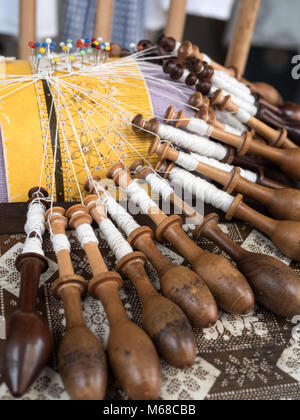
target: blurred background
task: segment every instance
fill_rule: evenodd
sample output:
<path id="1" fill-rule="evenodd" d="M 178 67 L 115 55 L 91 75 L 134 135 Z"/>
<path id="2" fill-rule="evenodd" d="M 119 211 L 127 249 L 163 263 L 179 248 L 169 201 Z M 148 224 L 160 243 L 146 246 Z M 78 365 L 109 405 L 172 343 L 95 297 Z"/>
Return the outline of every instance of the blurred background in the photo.
<path id="1" fill-rule="evenodd" d="M 263 0 L 255 31 L 252 47 L 246 72 L 246 78 L 252 81 L 263 81 L 271 84 L 277 88 L 286 100 L 300 103 L 300 89 L 298 81 L 292 78 L 292 57 L 300 53 L 300 33 L 299 29 L 300 15 L 300 0 Z M 220 63 L 224 63 L 227 49 L 231 34 L 237 8 L 237 0 L 188 0 L 188 14 L 184 39 L 189 40 L 199 46 L 200 50 L 204 52 Z M 75 40 L 93 35 L 96 4 L 96 0 L 37 0 L 37 40 L 51 37 L 59 41 L 69 38 Z M 127 49 L 131 43 L 136 43 L 142 39 L 150 39 L 155 41 L 165 26 L 169 0 L 115 0 L 114 18 L 111 41 L 119 43 Z M 19 0 L 0 0 L 0 54 L 7 56 L 17 56 L 18 46 L 18 30 Z"/>

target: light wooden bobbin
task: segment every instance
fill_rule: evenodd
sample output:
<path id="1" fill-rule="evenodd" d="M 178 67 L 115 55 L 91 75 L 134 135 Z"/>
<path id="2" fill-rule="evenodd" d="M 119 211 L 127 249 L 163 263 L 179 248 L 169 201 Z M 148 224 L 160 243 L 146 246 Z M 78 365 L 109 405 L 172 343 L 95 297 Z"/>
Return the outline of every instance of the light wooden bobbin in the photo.
<path id="1" fill-rule="evenodd" d="M 226 132 L 218 128 L 209 126 L 211 127 L 210 134 L 211 137 L 235 148 L 236 148 L 239 156 L 244 156 L 249 153 L 265 157 L 276 164 L 288 176 L 295 180 L 300 180 L 300 148 L 292 149 L 281 149 L 270 146 L 253 139 L 250 133 L 246 132 L 241 135 L 238 135 Z M 143 122 L 143 127 L 146 129 L 151 124 L 152 129 L 156 130 L 155 124 L 159 124 L 152 119 L 147 122 Z M 181 122 L 180 126 L 185 127 L 188 123 L 186 119 Z"/>
<path id="2" fill-rule="evenodd" d="M 270 127 L 266 124 L 258 119 L 250 115 L 250 119 L 245 123 L 250 127 L 255 130 L 255 132 L 262 136 L 272 146 L 277 147 L 281 147 L 287 149 L 294 149 L 298 147 L 287 137 L 287 129 L 283 128 L 279 130 L 276 130 Z M 219 89 L 213 96 L 211 99 L 212 106 L 218 106 L 219 109 L 228 111 L 229 112 L 235 114 L 239 111 L 239 107 L 231 100 L 231 96 L 224 96 L 222 89 Z"/>
<path id="3" fill-rule="evenodd" d="M 148 120 L 144 120 L 143 114 L 139 114 L 132 120 L 132 127 L 135 132 L 141 134 L 148 136 L 154 137 L 158 137 L 157 134 L 159 130 L 159 121 L 155 118 Z M 236 153 L 233 147 L 225 146 L 227 150 L 226 154 L 222 161 L 224 163 L 232 164 L 233 160 L 235 159 Z M 221 135 L 225 134 L 225 138 L 231 135 L 223 131 L 222 129 L 217 132 Z M 250 134 L 245 133 L 245 137 L 247 137 L 247 145 L 249 138 Z M 180 124 L 185 124 L 185 122 L 181 121 Z M 201 141 L 201 138 L 198 139 Z M 239 136 L 238 137 L 239 140 Z"/>
<path id="4" fill-rule="evenodd" d="M 140 252 L 131 252 L 119 260 L 117 264 L 117 271 L 130 280 L 135 288 L 139 296 L 142 308 L 142 316 L 143 326 L 153 341 L 160 355 L 171 365 L 180 368 L 185 368 L 192 365 L 196 356 L 196 351 L 194 338 L 192 329 L 186 317 L 180 308 L 174 303 L 168 299 L 160 295 L 153 286 L 150 281 L 145 270 L 145 265 L 147 260 L 144 254 Z M 86 203 L 89 207 L 93 219 L 100 225 L 102 219 L 107 218 L 103 208 L 97 206 L 98 196 L 94 195 L 89 197 Z M 90 204 L 92 200 L 95 204 Z"/>
<path id="5" fill-rule="evenodd" d="M 230 194 L 233 192 L 238 192 L 259 202 L 265 206 L 270 212 L 273 217 L 280 220 L 290 220 L 300 222 L 300 191 L 292 188 L 273 189 L 261 186 L 246 179 L 241 176 L 239 168 L 234 168 L 231 173 L 199 161 L 195 170 L 196 172 L 213 180 L 224 186 L 224 190 Z M 161 144 L 158 139 L 154 139 L 150 148 L 149 154 L 158 154 L 161 160 L 167 159 L 177 163 L 181 152 L 172 148 L 169 143 Z"/>
<path id="6" fill-rule="evenodd" d="M 202 225 L 199 225 L 194 232 L 194 236 L 198 239 L 201 235 L 212 241 L 231 256 L 236 262 L 239 269 L 246 277 L 254 291 L 257 302 L 276 314 L 282 316 L 290 318 L 300 313 L 300 277 L 288 266 L 272 256 L 250 252 L 242 248 L 231 240 L 217 225 L 219 218 L 217 214 L 211 214 L 206 217 Z"/>
<path id="7" fill-rule="evenodd" d="M 174 215 L 169 217 L 164 214 L 158 207 L 149 209 L 148 215 L 157 226 L 156 235 L 157 239 L 161 242 L 165 240 L 173 244 L 180 254 L 186 258 L 190 263 L 197 274 L 204 279 L 217 301 L 220 307 L 228 312 L 235 313 L 248 313 L 252 308 L 254 304 L 254 298 L 251 290 L 245 278 L 225 259 L 219 256 L 205 252 L 194 243 L 185 233 L 182 228 L 183 221 L 181 217 Z M 112 166 L 107 173 L 108 178 L 112 178 L 116 184 L 125 189 L 130 185 L 132 181 L 130 175 L 121 162 Z M 211 312 L 215 317 L 215 312 L 212 312 L 211 306 Z"/>
<path id="8" fill-rule="evenodd" d="M 19 255 L 16 261 L 16 268 L 21 274 L 20 305 L 19 310 L 13 313 L 10 317 L 7 329 L 7 333 L 3 349 L 3 368 L 2 373 L 4 381 L 14 397 L 21 397 L 34 382 L 46 365 L 49 360 L 53 346 L 51 333 L 45 320 L 39 315 L 38 310 L 37 303 L 40 275 L 48 270 L 48 260 L 42 255 L 32 252 Z M 29 199 L 29 203 L 35 198 L 39 198 L 42 200 L 48 196 L 47 191 L 42 188 L 37 187 L 30 190 L 28 194 Z M 28 237 L 35 237 L 34 232 Z M 46 206 L 46 202 L 42 203 Z"/>
<path id="9" fill-rule="evenodd" d="M 56 296 L 62 299 L 64 306 L 67 325 L 66 332 L 60 345 L 58 357 L 59 370 L 67 390 L 72 399 L 77 400 L 102 400 L 105 396 L 107 381 L 107 373 L 106 358 L 101 343 L 89 330 L 86 326 L 82 311 L 81 302 L 81 296 L 84 292 L 86 288 L 86 283 L 82 276 L 75 275 L 69 251 L 64 248 L 57 253 L 57 257 L 59 269 L 59 277 L 53 285 L 53 291 Z M 53 235 L 65 235 L 68 220 L 65 216 L 66 213 L 64 209 L 59 207 L 55 207 L 50 210 L 45 215 L 48 227 L 51 231 Z"/>
<path id="10" fill-rule="evenodd" d="M 110 332 L 108 342 L 108 351 L 109 361 L 114 374 L 124 390 L 132 400 L 157 399 L 160 391 L 160 363 L 154 346 L 147 334 L 129 319 L 124 308 L 118 292 L 123 283 L 120 275 L 115 272 L 109 272 L 100 252 L 97 242 L 89 242 L 84 245 L 84 249 L 89 261 L 90 266 L 93 274 L 93 278 L 89 283 L 89 292 L 92 297 L 101 301 L 108 318 L 110 328 Z M 76 230 L 82 225 L 92 223 L 92 218 L 89 214 L 89 209 L 81 204 L 70 208 L 67 213 L 67 216 L 70 220 L 70 227 Z M 91 204 L 91 199 L 89 196 L 84 202 L 88 204 Z"/>

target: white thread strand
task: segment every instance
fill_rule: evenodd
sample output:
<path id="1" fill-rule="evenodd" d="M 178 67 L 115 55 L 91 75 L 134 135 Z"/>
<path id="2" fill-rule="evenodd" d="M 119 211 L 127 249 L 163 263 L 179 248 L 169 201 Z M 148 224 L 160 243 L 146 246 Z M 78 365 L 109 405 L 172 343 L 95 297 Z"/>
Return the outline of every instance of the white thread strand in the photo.
<path id="1" fill-rule="evenodd" d="M 143 214 L 148 214 L 149 210 L 154 207 L 158 207 L 156 203 L 150 198 L 146 191 L 145 191 L 140 187 L 136 181 L 133 181 L 126 189 L 127 193 L 135 204 L 140 208 Z"/>
<path id="2" fill-rule="evenodd" d="M 36 237 L 31 237 L 33 238 L 27 237 L 26 242 L 25 240 L 24 247 L 22 253 L 23 254 L 30 253 L 34 253 L 44 256 L 44 253 L 42 249 L 42 244 L 40 238 Z"/>
<path id="3" fill-rule="evenodd" d="M 177 164 L 183 168 L 187 170 L 192 172 L 196 170 L 198 165 L 198 160 L 194 157 L 193 156 L 183 152 L 179 152 L 179 155 L 177 160 L 176 161 Z"/>
<path id="4" fill-rule="evenodd" d="M 195 118 L 191 118 L 187 126 L 187 129 L 197 134 L 210 137 L 212 133 L 213 129 L 213 127 L 209 125 L 203 120 Z"/>
<path id="5" fill-rule="evenodd" d="M 164 201 L 168 201 L 170 197 L 170 195 L 174 193 L 173 187 L 172 189 L 169 184 L 159 177 L 154 173 L 148 175 L 145 179 L 146 181 L 149 185 L 154 193 L 158 194 L 162 197 Z"/>
<path id="6" fill-rule="evenodd" d="M 239 111 L 235 114 L 239 120 L 243 123 L 247 124 L 251 117 L 251 114 L 249 113 L 245 110 L 241 108 L 239 108 Z"/>
<path id="7" fill-rule="evenodd" d="M 122 235 L 112 222 L 111 220 L 104 218 L 100 221 L 99 227 L 101 231 L 113 252 L 116 257 L 117 261 L 121 260 L 125 256 L 133 252 L 133 250 L 129 244 Z"/>
<path id="8" fill-rule="evenodd" d="M 213 185 L 204 180 L 199 177 L 197 177 L 182 169 L 178 168 L 174 168 L 170 173 L 169 177 L 171 181 L 182 187 L 186 191 L 196 196 L 201 200 L 206 203 L 210 204 L 226 213 L 229 209 L 235 198 L 225 192 L 220 190 Z"/>
<path id="9" fill-rule="evenodd" d="M 204 121 L 200 119 L 195 118 L 191 118 L 187 127 L 188 130 L 194 133 L 198 134 L 200 128 L 201 131 L 201 126 Z M 229 126 L 225 125 L 225 131 L 226 131 L 233 134 L 240 135 L 241 133 L 240 131 L 236 129 Z M 213 126 L 212 129 L 213 131 Z"/>
<path id="10" fill-rule="evenodd" d="M 103 201 L 106 206 L 108 211 L 110 215 L 121 230 L 128 236 L 133 232 L 140 227 L 140 226 L 128 212 L 110 196 L 107 196 Z"/>
<path id="11" fill-rule="evenodd" d="M 206 62 L 210 65 L 212 61 L 210 57 L 204 53 L 202 53 L 202 61 Z"/>
<path id="12" fill-rule="evenodd" d="M 181 82 L 185 84 L 186 79 L 189 75 L 190 74 L 189 70 L 185 69 L 184 68 L 183 74 L 178 81 L 179 82 Z"/>
<path id="13" fill-rule="evenodd" d="M 84 249 L 85 245 L 86 245 L 91 242 L 96 243 L 98 246 L 99 242 L 91 225 L 87 224 L 81 224 L 76 230 L 76 234 L 78 239 L 80 243 L 82 248 Z"/>
<path id="14" fill-rule="evenodd" d="M 232 127 L 237 130 L 241 133 L 247 131 L 247 127 L 233 114 L 226 111 L 222 111 L 218 109 L 216 109 L 216 116 L 219 121 L 228 126 Z"/>
<path id="15" fill-rule="evenodd" d="M 201 162 L 213 167 L 220 169 L 229 173 L 234 169 L 234 166 L 224 163 L 223 163 L 211 158 L 209 158 L 192 153 L 191 155 L 196 161 Z M 239 168 L 240 169 L 240 173 L 242 177 L 252 182 L 256 183 L 257 181 L 257 176 L 258 175 L 253 172 Z"/>
<path id="16" fill-rule="evenodd" d="M 232 102 L 238 106 L 239 108 L 244 110 L 248 112 L 251 116 L 255 116 L 257 113 L 257 108 L 253 105 L 249 103 L 238 97 L 232 93 L 223 89 L 223 95 L 226 96 L 231 96 L 231 98 Z M 212 86 L 211 90 L 210 88 L 209 96 L 213 96 L 219 89 L 215 86 Z"/>
<path id="17" fill-rule="evenodd" d="M 42 238 L 45 231 L 45 206 L 41 203 L 39 199 L 36 199 L 31 202 L 28 210 L 26 223 L 24 229 L 27 235 L 27 239 L 26 239 L 22 253 L 36 253 L 40 255 L 45 256 L 42 247 Z M 30 238 L 30 234 L 35 234 L 35 237 Z"/>
<path id="18" fill-rule="evenodd" d="M 218 160 L 223 160 L 227 154 L 227 148 L 220 144 L 216 143 L 212 141 L 207 138 L 185 132 L 185 131 L 169 126 L 160 123 L 158 133 L 159 137 L 163 140 L 166 140 L 180 148 L 203 155 L 216 158 Z"/>
<path id="19" fill-rule="evenodd" d="M 54 250 L 56 255 L 61 251 L 65 250 L 69 252 L 70 254 L 71 250 L 71 246 L 67 236 L 64 234 L 58 234 L 56 235 L 52 235 L 51 238 Z"/>

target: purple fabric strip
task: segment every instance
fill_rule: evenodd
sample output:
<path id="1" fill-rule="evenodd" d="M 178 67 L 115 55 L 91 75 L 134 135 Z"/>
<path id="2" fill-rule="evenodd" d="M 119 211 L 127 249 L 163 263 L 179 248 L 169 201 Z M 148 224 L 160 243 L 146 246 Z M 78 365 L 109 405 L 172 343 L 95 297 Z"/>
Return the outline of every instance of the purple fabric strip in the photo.
<path id="1" fill-rule="evenodd" d="M 2 130 L 0 127 L 0 203 L 7 203 L 8 201 L 7 183 L 6 180 L 6 173 L 5 166 L 3 148 L 3 141 Z"/>

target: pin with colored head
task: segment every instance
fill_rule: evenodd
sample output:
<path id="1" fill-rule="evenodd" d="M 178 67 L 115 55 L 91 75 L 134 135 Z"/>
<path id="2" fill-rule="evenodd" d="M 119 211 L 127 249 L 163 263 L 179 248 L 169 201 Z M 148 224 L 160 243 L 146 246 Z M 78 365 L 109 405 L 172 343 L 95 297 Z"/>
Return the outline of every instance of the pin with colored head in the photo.
<path id="1" fill-rule="evenodd" d="M 84 64 L 84 59 L 86 56 L 86 52 L 83 48 L 80 52 L 81 60 L 81 65 L 83 68 Z"/>

